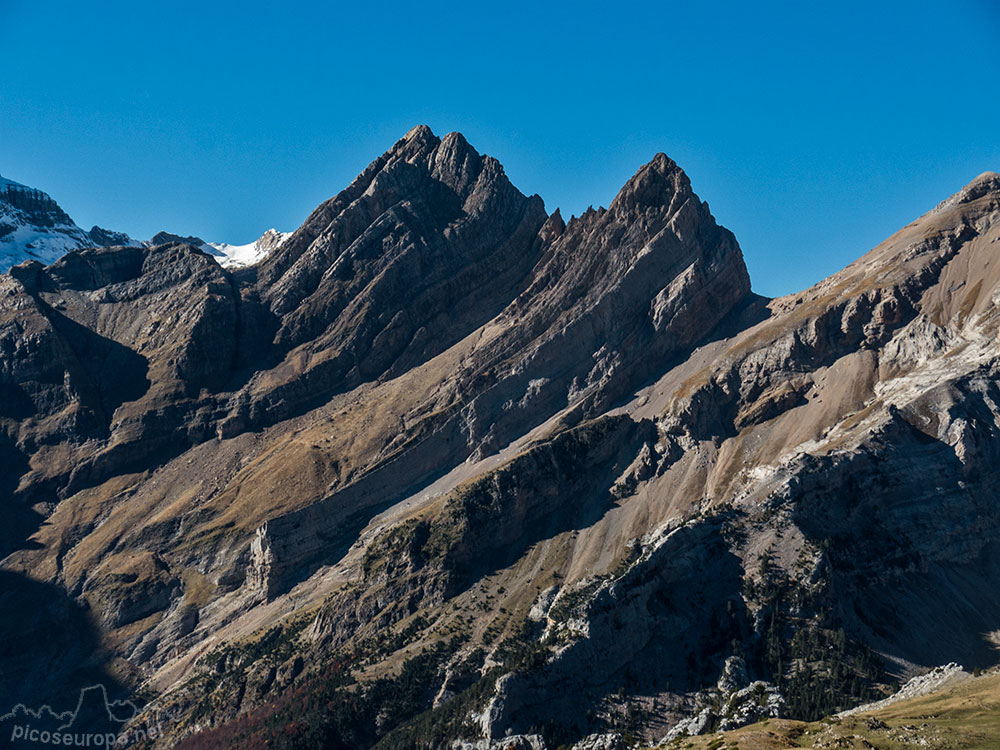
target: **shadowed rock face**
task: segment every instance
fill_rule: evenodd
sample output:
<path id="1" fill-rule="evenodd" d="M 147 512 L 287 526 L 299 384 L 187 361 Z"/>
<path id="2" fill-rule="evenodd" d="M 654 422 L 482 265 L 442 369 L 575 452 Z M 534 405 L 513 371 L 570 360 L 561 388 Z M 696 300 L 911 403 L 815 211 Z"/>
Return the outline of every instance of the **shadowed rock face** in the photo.
<path id="1" fill-rule="evenodd" d="M 26 262 L 0 278 L 0 485 L 9 521 L 2 536 L 5 571 L 46 583 L 89 611 L 119 675 L 161 694 L 146 718 L 171 707 L 170 742 L 244 713 L 252 732 L 300 720 L 319 727 L 328 746 L 418 746 L 427 739 L 537 733 L 556 744 L 611 730 L 656 739 L 715 698 L 751 689 L 731 675 L 773 683 L 792 711 L 809 713 L 868 698 L 894 675 L 952 659 L 985 664 L 1000 614 L 987 592 L 996 572 L 998 411 L 995 393 L 1000 179 L 989 173 L 840 273 L 797 295 L 770 301 L 753 296 L 736 239 L 711 217 L 679 167 L 662 153 L 640 169 L 609 205 L 566 221 L 511 185 L 498 161 L 476 152 L 462 136 L 415 127 L 256 266 L 229 271 L 188 243 L 73 251 L 49 267 Z M 939 600 L 954 601 L 950 617 L 921 614 Z M 241 744 L 225 725 L 209 743 Z M 352 713 L 314 708 L 341 704 L 350 693 Z"/>

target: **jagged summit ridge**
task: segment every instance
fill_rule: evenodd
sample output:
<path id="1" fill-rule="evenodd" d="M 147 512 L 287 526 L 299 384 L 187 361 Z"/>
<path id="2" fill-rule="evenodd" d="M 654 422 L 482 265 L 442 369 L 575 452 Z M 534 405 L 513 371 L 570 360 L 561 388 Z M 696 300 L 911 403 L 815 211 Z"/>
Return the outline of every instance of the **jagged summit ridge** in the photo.
<path id="1" fill-rule="evenodd" d="M 459 232 L 471 225 L 478 225 L 498 207 L 502 213 L 496 219 L 510 221 L 506 214 L 521 210 L 526 198 L 513 188 L 496 159 L 479 155 L 459 133 L 451 133 L 440 139 L 425 125 L 412 129 L 359 175 L 349 187 L 317 208 L 287 242 L 280 253 L 269 259 L 260 269 L 260 278 L 275 287 L 269 294 L 279 309 L 284 310 L 299 300 L 299 292 L 285 287 L 318 284 L 320 271 L 347 251 L 340 263 L 342 267 L 354 255 L 349 246 L 358 239 L 357 232 L 368 227 L 375 217 L 390 211 L 386 219 L 395 222 L 405 221 L 412 211 L 424 213 L 431 227 L 456 219 L 451 232 Z M 533 216 L 544 216 L 541 199 L 533 195 L 527 208 Z M 495 235 L 510 230 L 504 223 L 494 229 Z M 510 202 L 511 206 L 494 206 L 501 201 Z M 338 254 L 331 257 L 328 246 Z"/>
<path id="2" fill-rule="evenodd" d="M 107 475 L 146 434 L 174 444 L 196 443 L 213 434 L 225 437 L 285 420 L 336 394 L 407 371 L 438 356 L 480 329 L 479 341 L 450 372 L 430 402 L 437 402 L 434 432 L 444 435 L 458 429 L 463 439 L 438 457 L 445 465 L 493 450 L 539 416 L 585 399 L 612 400 L 665 356 L 691 345 L 750 292 L 738 246 L 691 193 L 684 174 L 664 157 L 657 157 L 630 182 L 614 206 L 625 208 L 630 194 L 642 194 L 644 219 L 635 222 L 614 212 L 565 227 L 558 213 L 547 217 L 540 197 L 523 195 L 510 183 L 496 159 L 478 154 L 458 132 L 438 138 L 426 127 L 414 129 L 374 162 L 347 189 L 321 206 L 233 288 L 211 283 L 202 302 L 189 305 L 173 292 L 156 305 L 187 304 L 190 333 L 134 335 L 135 326 L 99 327 L 94 333 L 141 357 L 157 375 L 152 387 L 116 410 L 99 409 L 109 442 L 107 456 L 87 450 L 82 462 L 99 472 L 91 477 L 81 466 L 52 464 L 41 471 L 67 490 Z M 71 291 L 110 284 L 106 302 L 75 298 L 71 318 L 88 321 L 103 304 L 100 320 L 141 320 L 158 312 L 131 309 L 109 301 L 140 296 L 176 277 L 178 289 L 212 275 L 198 258 L 185 256 L 183 244 L 206 247 L 199 239 L 160 233 L 154 247 L 121 253 L 84 251 L 62 260 L 50 271 L 17 275 L 28 297 L 47 285 Z M 47 321 L 47 308 L 35 303 L 39 326 L 58 348 L 66 335 Z M 164 408 L 174 389 L 198 396 L 177 416 Z M 70 390 L 51 403 L 87 405 L 85 414 L 99 403 Z M 184 425 L 188 408 L 213 417 L 193 431 Z M 96 426 L 85 419 L 59 428 L 91 437 Z M 689 236 L 677 231 L 683 220 L 704 227 Z M 697 291 L 689 312 L 678 315 L 689 292 Z M 91 380 L 85 361 L 78 379 Z M 404 407 L 418 413 L 424 408 L 412 402 Z M 512 368 L 497 367 L 506 359 L 518 363 Z M 655 209 L 659 188 L 665 205 Z M 123 283 L 132 291 L 110 290 Z M 47 366 L 60 367 L 58 355 Z"/>

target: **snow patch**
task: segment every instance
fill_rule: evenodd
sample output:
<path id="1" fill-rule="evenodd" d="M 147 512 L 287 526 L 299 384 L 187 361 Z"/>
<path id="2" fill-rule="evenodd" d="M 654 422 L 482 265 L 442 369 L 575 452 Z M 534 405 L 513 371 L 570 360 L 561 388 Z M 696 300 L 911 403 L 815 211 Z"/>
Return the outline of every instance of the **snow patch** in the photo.
<path id="1" fill-rule="evenodd" d="M 244 267 L 252 265 L 262 260 L 279 247 L 292 234 L 279 232 L 273 228 L 268 230 L 259 238 L 253 242 L 243 245 L 236 245 L 211 242 L 203 244 L 200 249 L 216 258 L 222 267 Z"/>

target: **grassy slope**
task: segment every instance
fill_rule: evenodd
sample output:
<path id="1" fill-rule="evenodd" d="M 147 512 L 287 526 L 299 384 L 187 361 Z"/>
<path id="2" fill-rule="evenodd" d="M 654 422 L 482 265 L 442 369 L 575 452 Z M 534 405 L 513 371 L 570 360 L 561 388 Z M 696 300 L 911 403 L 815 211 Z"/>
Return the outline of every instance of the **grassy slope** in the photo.
<path id="1" fill-rule="evenodd" d="M 840 719 L 830 718 L 811 723 L 782 720 L 768 720 L 734 731 L 676 740 L 667 747 L 691 750 L 782 750 L 792 748 L 859 748 L 885 750 L 919 747 L 971 750 L 1000 750 L 1000 673 L 994 672 L 926 696 L 907 700 L 879 710 Z"/>

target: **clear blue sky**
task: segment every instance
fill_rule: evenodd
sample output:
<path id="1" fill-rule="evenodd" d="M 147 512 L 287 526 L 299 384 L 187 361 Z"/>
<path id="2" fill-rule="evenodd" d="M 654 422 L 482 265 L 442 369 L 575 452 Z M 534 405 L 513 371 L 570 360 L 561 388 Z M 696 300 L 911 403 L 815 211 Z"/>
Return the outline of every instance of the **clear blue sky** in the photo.
<path id="1" fill-rule="evenodd" d="M 756 290 L 769 296 L 796 290 L 841 267 L 985 170 L 1000 170 L 1000 4 L 996 0 L 795 2 L 503 3 L 476 6 L 467 3 L 159 2 L 0 0 L 0 174 L 47 190 L 85 228 L 95 223 L 145 238 L 162 229 L 233 243 L 249 242 L 270 226 L 289 231 L 413 125 L 426 122 L 439 134 L 460 129 L 478 149 L 499 157 L 517 186 L 569 214 L 609 202 L 623 182 L 657 151 L 664 151 L 687 169 L 696 190 L 740 240 Z"/>

